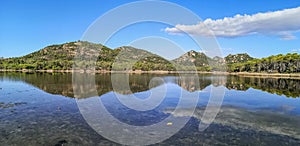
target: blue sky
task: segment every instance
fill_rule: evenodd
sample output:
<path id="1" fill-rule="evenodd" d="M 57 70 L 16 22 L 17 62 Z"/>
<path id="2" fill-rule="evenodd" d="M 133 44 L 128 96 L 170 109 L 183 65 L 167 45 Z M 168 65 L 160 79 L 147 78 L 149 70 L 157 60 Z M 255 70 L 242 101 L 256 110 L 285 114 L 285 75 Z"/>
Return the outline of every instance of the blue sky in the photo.
<path id="1" fill-rule="evenodd" d="M 182 1 L 173 0 L 169 1 L 189 9 L 196 14 L 203 20 L 211 19 L 213 21 L 204 24 L 213 24 L 219 45 L 224 55 L 246 52 L 255 57 L 264 57 L 275 54 L 294 52 L 300 53 L 300 36 L 299 27 L 300 14 L 295 10 L 294 15 L 289 15 L 289 11 L 283 12 L 283 16 L 278 15 L 279 19 L 287 25 L 274 21 L 272 12 L 278 12 L 300 7 L 300 1 L 286 0 L 238 0 L 210 0 L 200 1 L 194 0 Z M 87 28 L 99 17 L 108 11 L 118 6 L 133 1 L 117 0 L 93 0 L 89 1 L 53 0 L 13 0 L 1 0 L 0 5 L 0 57 L 13 57 L 25 55 L 43 48 L 48 45 L 57 44 L 79 40 Z M 155 36 L 169 39 L 179 44 L 185 51 L 194 50 L 198 50 L 186 36 L 178 34 L 170 34 L 178 28 L 183 28 L 179 26 L 168 26 L 164 24 L 154 23 L 143 23 L 127 27 L 121 30 L 112 37 L 109 41 L 104 44 L 109 47 L 114 48 L 125 45 L 131 45 L 145 49 L 155 53 L 159 50 L 166 49 L 162 52 L 172 51 L 173 46 L 166 43 L 156 44 L 159 49 L 155 50 L 155 45 L 150 46 L 145 43 L 131 43 L 144 37 Z M 236 30 L 235 27 L 244 26 L 248 26 L 238 21 L 241 19 L 246 21 L 249 15 L 251 20 L 258 18 L 255 22 L 260 23 L 265 26 L 258 25 L 253 28 L 243 28 Z M 190 28 L 190 33 L 197 35 L 205 35 L 198 32 L 199 28 L 190 27 L 191 25 L 198 26 L 198 21 L 193 24 L 181 24 Z M 266 17 L 270 16 L 270 19 L 262 20 L 255 16 L 258 13 L 266 14 Z M 224 17 L 233 18 L 227 22 L 238 24 L 234 25 L 223 26 L 225 23 Z M 177 54 L 172 55 L 164 53 L 158 54 L 170 59 L 174 58 Z M 241 14 L 241 18 L 234 18 L 237 14 Z M 186 16 L 177 16 L 179 19 Z M 216 21 L 217 19 L 224 20 L 224 21 Z M 167 27 L 174 29 L 166 30 Z M 292 16 L 297 17 L 291 20 Z M 227 30 L 232 30 L 228 34 Z M 293 21 L 294 25 L 288 25 L 292 23 Z M 291 16 L 288 18 L 284 17 Z"/>

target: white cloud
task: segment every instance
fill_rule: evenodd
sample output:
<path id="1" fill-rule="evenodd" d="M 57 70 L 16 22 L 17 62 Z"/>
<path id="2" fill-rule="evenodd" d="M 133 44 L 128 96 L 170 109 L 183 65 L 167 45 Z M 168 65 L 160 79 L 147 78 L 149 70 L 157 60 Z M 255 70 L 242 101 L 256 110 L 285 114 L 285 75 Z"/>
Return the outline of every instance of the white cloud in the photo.
<path id="1" fill-rule="evenodd" d="M 296 53 L 299 51 L 296 49 L 292 49 L 291 52 Z"/>
<path id="2" fill-rule="evenodd" d="M 165 28 L 164 32 L 165 31 L 171 34 L 180 34 L 184 32 L 194 35 L 208 36 L 225 37 L 236 37 L 254 34 L 272 35 L 276 35 L 280 36 L 284 40 L 288 40 L 295 39 L 295 36 L 292 35 L 293 32 L 300 30 L 300 7 L 295 8 L 287 9 L 278 11 L 262 13 L 258 13 L 253 15 L 246 15 L 248 14 L 242 15 L 238 14 L 233 17 L 226 17 L 222 19 L 213 20 L 211 19 L 207 19 L 194 25 L 185 25 L 179 24 L 172 28 Z"/>
<path id="3" fill-rule="evenodd" d="M 289 32 L 290 33 L 282 33 L 280 34 L 281 40 L 293 40 L 297 38 Z"/>
<path id="4" fill-rule="evenodd" d="M 296 53 L 300 52 L 300 49 L 292 49 L 291 51 L 292 53 Z"/>

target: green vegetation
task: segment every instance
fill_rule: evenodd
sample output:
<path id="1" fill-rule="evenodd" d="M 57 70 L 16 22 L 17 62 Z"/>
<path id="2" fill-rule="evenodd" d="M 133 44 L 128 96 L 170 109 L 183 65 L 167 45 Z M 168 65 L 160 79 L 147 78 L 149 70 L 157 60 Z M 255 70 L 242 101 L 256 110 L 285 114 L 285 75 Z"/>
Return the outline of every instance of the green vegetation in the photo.
<path id="1" fill-rule="evenodd" d="M 300 55 L 295 53 L 294 54 L 278 55 L 260 59 L 251 58 L 248 54 L 243 54 L 229 55 L 224 58 L 218 57 L 211 58 L 202 53 L 194 51 L 190 51 L 171 61 L 165 59 L 155 54 L 128 46 L 121 47 L 116 49 L 111 49 L 100 44 L 97 44 L 81 41 L 76 42 L 72 42 L 56 45 L 52 45 L 40 50 L 21 57 L 11 58 L 0 58 L 0 69 L 7 70 L 61 70 L 84 69 L 108 70 L 140 70 L 144 71 L 159 70 L 176 71 L 174 70 L 189 71 L 193 70 L 202 71 L 217 71 L 240 72 L 257 72 L 280 73 L 293 73 L 300 72 Z"/>
<path id="2" fill-rule="evenodd" d="M 249 60 L 249 61 L 231 64 L 229 66 L 228 71 L 235 72 L 258 72 L 277 73 L 295 73 L 300 72 L 300 55 L 296 53 L 290 54 L 292 53 L 289 53 L 285 55 L 280 54 L 275 56 L 273 56 L 273 55 L 266 58 Z"/>
<path id="3" fill-rule="evenodd" d="M 225 58 L 226 63 L 228 64 L 241 63 L 249 61 L 255 59 L 253 58 L 247 54 L 245 53 L 242 54 L 238 54 L 234 55 L 230 54 L 227 56 Z"/>

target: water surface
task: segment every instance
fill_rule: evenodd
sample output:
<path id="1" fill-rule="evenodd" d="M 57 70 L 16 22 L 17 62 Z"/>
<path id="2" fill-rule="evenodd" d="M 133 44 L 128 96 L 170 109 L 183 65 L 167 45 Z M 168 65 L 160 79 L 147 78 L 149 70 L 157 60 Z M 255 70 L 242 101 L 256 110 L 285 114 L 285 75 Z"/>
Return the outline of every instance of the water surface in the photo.
<path id="1" fill-rule="evenodd" d="M 192 117 L 186 125 L 177 133 L 168 139 L 157 145 L 269 145 L 300 145 L 300 80 L 292 79 L 243 77 L 231 76 L 199 75 L 198 80 L 189 75 L 178 76 L 173 74 L 158 75 L 160 74 L 129 74 L 129 80 L 130 90 L 115 89 L 112 84 L 110 74 L 98 74 L 94 76 L 98 96 L 110 113 L 121 121 L 128 124 L 141 126 L 154 124 L 164 119 L 169 116 L 180 117 L 185 117 L 190 105 L 187 104 L 175 114 L 173 112 L 178 103 L 181 92 L 194 93 L 199 93 L 197 107 Z M 119 145 L 107 139 L 96 133 L 86 122 L 80 113 L 76 103 L 76 98 L 81 100 L 88 99 L 90 96 L 75 97 L 73 89 L 89 89 L 89 87 L 83 87 L 72 84 L 72 74 L 64 73 L 0 73 L 0 141 L 1 145 Z M 124 106 L 116 97 L 116 95 L 121 95 L 129 99 L 132 94 L 142 99 L 150 96 L 152 92 L 161 87 L 165 87 L 167 89 L 165 98 L 159 106 L 149 111 L 137 111 Z M 213 123 L 204 131 L 199 131 L 198 128 L 202 116 L 209 99 L 213 87 L 225 88 L 225 94 L 221 109 Z M 152 82 L 153 79 L 158 77 L 164 81 Z M 120 74 L 121 79 L 127 74 Z M 186 96 L 185 100 L 189 100 Z"/>

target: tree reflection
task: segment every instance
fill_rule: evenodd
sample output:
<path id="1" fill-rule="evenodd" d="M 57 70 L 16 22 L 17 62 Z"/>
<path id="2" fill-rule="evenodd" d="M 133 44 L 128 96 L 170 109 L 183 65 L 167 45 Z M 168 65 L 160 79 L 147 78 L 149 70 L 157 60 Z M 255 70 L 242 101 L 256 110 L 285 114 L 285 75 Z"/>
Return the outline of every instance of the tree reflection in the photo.
<path id="1" fill-rule="evenodd" d="M 230 90 L 238 90 L 245 91 L 251 88 L 257 89 L 266 92 L 279 95 L 284 95 L 288 97 L 293 97 L 295 98 L 300 96 L 300 80 L 283 78 L 261 78 L 253 77 L 231 76 L 209 75 L 204 75 L 200 74 L 197 78 L 188 74 L 184 74 L 180 76 L 173 74 L 119 74 L 116 79 L 121 78 L 128 76 L 129 89 L 127 88 L 121 88 L 124 83 L 120 82 L 117 89 L 112 87 L 111 74 L 82 74 L 78 73 L 73 76 L 77 78 L 77 83 L 73 82 L 71 73 L 25 73 L 11 72 L 9 73 L 0 73 L 0 79 L 3 80 L 5 79 L 18 81 L 20 80 L 32 85 L 45 91 L 52 94 L 57 94 L 69 97 L 74 97 L 74 89 L 79 92 L 87 94 L 80 98 L 92 96 L 93 94 L 102 95 L 108 92 L 113 91 L 122 94 L 128 94 L 145 91 L 163 84 L 163 82 L 154 82 L 149 85 L 150 81 L 155 77 L 161 77 L 164 81 L 164 82 L 176 84 L 190 92 L 200 91 L 211 85 L 216 86 L 224 86 Z M 199 79 L 199 84 L 195 81 Z"/>

